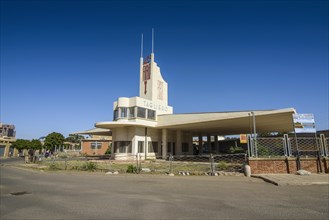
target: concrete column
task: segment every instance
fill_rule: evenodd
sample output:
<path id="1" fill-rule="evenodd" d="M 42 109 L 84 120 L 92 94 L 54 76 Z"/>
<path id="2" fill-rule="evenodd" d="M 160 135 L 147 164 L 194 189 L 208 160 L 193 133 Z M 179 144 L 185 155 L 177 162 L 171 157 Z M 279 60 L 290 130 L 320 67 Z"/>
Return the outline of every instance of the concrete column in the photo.
<path id="1" fill-rule="evenodd" d="M 136 155 L 138 152 L 138 142 L 136 138 L 135 139 L 135 135 L 134 138 L 132 140 L 132 155 Z"/>
<path id="2" fill-rule="evenodd" d="M 176 151 L 175 153 L 176 155 L 181 154 L 182 143 L 181 138 L 181 130 L 177 130 L 176 133 Z"/>
<path id="3" fill-rule="evenodd" d="M 121 107 L 118 107 L 118 119 L 121 118 Z"/>
<path id="4" fill-rule="evenodd" d="M 207 144 L 208 152 L 211 153 L 211 137 L 208 133 L 207 138 Z"/>
<path id="5" fill-rule="evenodd" d="M 166 159 L 167 155 L 167 147 L 168 143 L 167 138 L 167 129 L 162 129 L 162 159 Z"/>
<path id="6" fill-rule="evenodd" d="M 189 154 L 192 155 L 193 155 L 193 137 L 192 133 L 189 133 L 189 137 L 188 135 L 189 139 L 189 143 L 188 141 L 189 145 Z"/>
<path id="7" fill-rule="evenodd" d="M 9 150 L 10 146 L 9 145 L 5 145 L 4 154 L 4 158 L 8 158 L 9 154 Z"/>
<path id="8" fill-rule="evenodd" d="M 214 138 L 215 144 L 215 148 L 217 155 L 219 152 L 219 148 L 218 135 L 215 135 Z"/>
<path id="9" fill-rule="evenodd" d="M 137 107 L 134 107 L 134 115 L 136 119 L 137 117 L 137 112 L 138 114 Z"/>
<path id="10" fill-rule="evenodd" d="M 200 155 L 203 154 L 203 139 L 202 135 L 199 135 L 199 139 L 198 137 L 199 141 L 198 139 L 199 143 L 199 153 Z"/>

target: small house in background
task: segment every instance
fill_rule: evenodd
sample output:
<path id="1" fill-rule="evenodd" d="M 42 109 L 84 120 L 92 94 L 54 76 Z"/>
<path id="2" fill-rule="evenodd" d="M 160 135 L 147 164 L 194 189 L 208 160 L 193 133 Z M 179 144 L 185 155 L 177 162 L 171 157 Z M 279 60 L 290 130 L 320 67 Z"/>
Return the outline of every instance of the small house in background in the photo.
<path id="1" fill-rule="evenodd" d="M 11 124 L 6 124 L 0 123 L 0 157 L 6 158 L 7 157 L 13 156 L 17 156 L 18 152 L 12 145 L 12 143 L 16 141 L 16 133 L 15 126 Z"/>
<path id="2" fill-rule="evenodd" d="M 104 155 L 111 152 L 112 140 L 112 134 L 110 130 L 108 129 L 95 128 L 90 130 L 79 132 L 71 133 L 74 134 L 85 135 L 89 135 L 89 137 L 85 139 L 81 140 L 81 148 L 80 153 L 86 155 L 90 156 L 97 155 Z"/>

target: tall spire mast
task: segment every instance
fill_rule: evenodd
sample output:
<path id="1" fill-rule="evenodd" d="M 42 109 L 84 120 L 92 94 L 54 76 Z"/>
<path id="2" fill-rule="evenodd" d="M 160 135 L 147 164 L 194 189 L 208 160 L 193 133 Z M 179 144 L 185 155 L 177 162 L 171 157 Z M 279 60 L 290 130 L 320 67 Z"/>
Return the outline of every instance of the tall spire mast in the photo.
<path id="1" fill-rule="evenodd" d="M 152 27 L 152 53 L 154 53 L 154 30 Z"/>
<path id="2" fill-rule="evenodd" d="M 143 56 L 143 32 L 141 35 L 141 59 Z"/>

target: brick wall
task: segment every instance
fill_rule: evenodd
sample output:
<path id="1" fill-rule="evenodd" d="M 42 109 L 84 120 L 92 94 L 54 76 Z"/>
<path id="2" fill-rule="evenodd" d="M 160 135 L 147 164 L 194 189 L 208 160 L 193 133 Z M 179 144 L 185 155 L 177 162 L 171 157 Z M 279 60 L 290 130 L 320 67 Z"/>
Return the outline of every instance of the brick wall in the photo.
<path id="1" fill-rule="evenodd" d="M 250 158 L 248 162 L 248 163 L 251 168 L 251 173 L 254 174 L 285 173 L 296 173 L 297 171 L 297 163 L 296 158 L 286 158 L 288 159 L 282 158 L 278 159 L 258 158 Z M 301 169 L 309 171 L 312 173 L 316 173 L 320 172 L 320 167 L 317 159 L 315 158 L 304 158 L 300 159 Z M 321 160 L 321 164 L 322 172 L 324 172 L 329 173 L 329 158 L 322 158 Z"/>
<path id="2" fill-rule="evenodd" d="M 101 148 L 96 150 L 91 148 L 91 144 L 92 142 L 96 142 L 96 140 L 83 140 L 82 143 L 82 148 L 81 152 L 82 154 L 93 155 L 104 155 L 109 146 L 109 145 L 111 141 L 109 140 L 97 140 L 98 143 L 101 143 Z"/>

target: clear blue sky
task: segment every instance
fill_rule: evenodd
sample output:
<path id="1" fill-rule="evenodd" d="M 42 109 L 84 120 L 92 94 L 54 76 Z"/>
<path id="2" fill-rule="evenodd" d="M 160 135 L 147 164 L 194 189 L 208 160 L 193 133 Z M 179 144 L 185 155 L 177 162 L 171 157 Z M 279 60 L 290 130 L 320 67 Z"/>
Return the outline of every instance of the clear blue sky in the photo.
<path id="1" fill-rule="evenodd" d="M 16 125 L 17 137 L 27 139 L 38 138 L 54 131 L 67 135 L 72 132 L 93 128 L 95 122 L 112 120 L 113 115 L 112 110 L 113 102 L 119 97 L 129 97 L 138 96 L 139 76 L 140 38 L 144 32 L 144 54 L 150 53 L 151 43 L 151 28 L 155 28 L 155 58 L 161 69 L 162 74 L 169 85 L 169 104 L 173 106 L 175 113 L 206 112 L 273 109 L 293 107 L 300 113 L 314 113 L 318 130 L 328 129 L 328 0 L 296 1 L 283 0 L 261 1 L 29 1 L 1 0 L 1 122 Z"/>

